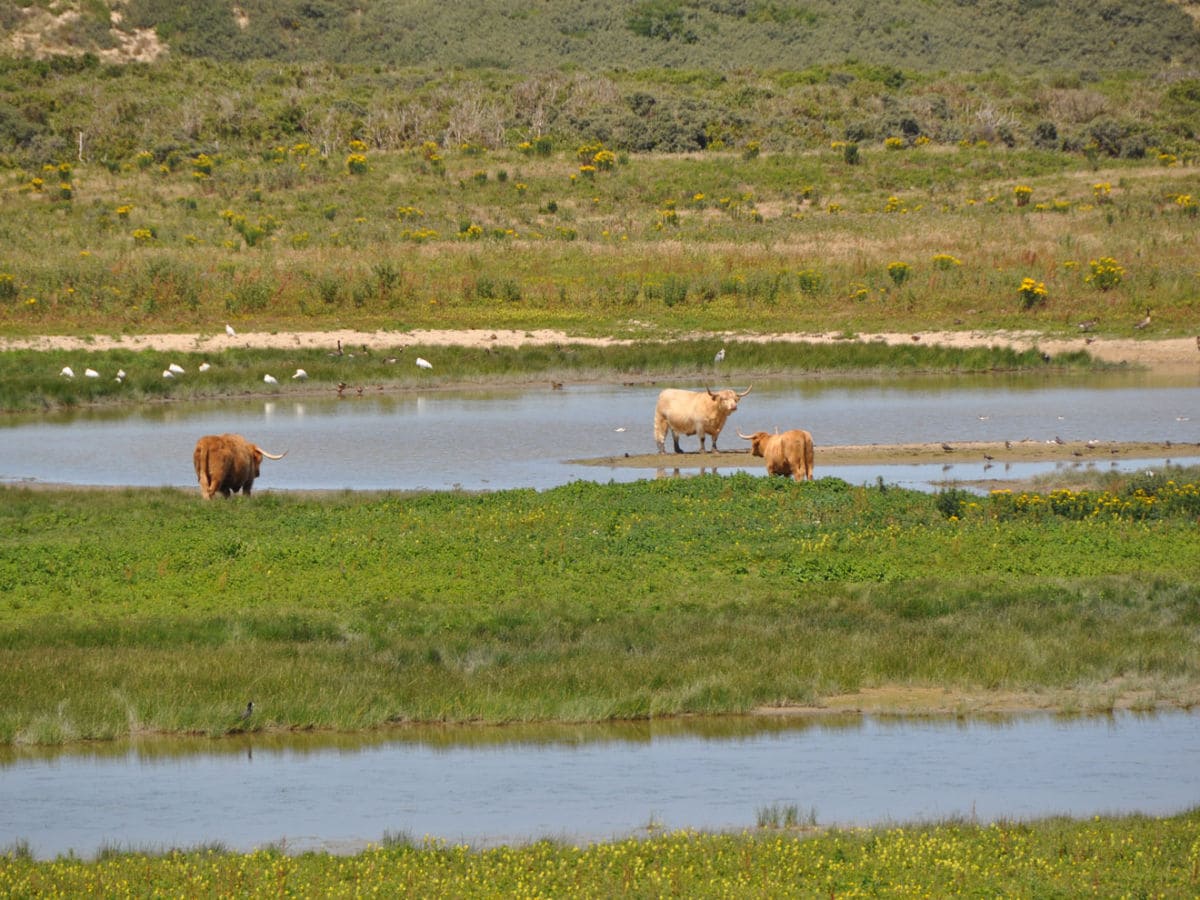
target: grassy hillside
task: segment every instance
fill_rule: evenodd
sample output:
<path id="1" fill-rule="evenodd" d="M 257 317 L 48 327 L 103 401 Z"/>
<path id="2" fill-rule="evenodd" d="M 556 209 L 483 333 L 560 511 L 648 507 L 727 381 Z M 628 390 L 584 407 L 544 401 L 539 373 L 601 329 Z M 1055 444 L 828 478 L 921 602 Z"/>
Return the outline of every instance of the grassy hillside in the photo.
<path id="1" fill-rule="evenodd" d="M 923 71 L 1145 70 L 1170 64 L 1195 65 L 1200 58 L 1193 22 L 1180 5 L 1162 0 L 1060 0 L 992 0 L 968 3 L 961 0 L 899 0 L 883 3 L 820 0 L 598 0 L 584 5 L 568 0 L 436 2 L 429 0 L 198 0 L 184 4 L 169 0 L 131 0 L 127 2 L 55 3 L 6 0 L 0 7 L 0 23 L 28 35 L 25 48 L 131 52 L 139 30 L 152 30 L 171 53 L 225 60 L 267 59 L 400 66 L 437 65 L 527 70 L 537 68 L 687 67 L 728 71 L 747 68 L 792 70 L 855 59 L 874 64 Z"/>

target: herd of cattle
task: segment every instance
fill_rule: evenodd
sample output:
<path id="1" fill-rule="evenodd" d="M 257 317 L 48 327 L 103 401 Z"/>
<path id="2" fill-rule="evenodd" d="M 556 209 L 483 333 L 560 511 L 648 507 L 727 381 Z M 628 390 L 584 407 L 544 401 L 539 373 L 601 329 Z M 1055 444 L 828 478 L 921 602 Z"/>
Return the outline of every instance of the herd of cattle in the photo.
<path id="1" fill-rule="evenodd" d="M 658 452 L 665 453 L 666 434 L 671 433 L 675 453 L 682 453 L 678 437 L 699 435 L 700 452 L 706 452 L 706 439 L 711 437 L 712 452 L 718 452 L 717 440 L 729 415 L 736 411 L 739 402 L 752 388 L 740 393 L 730 389 L 716 391 L 706 388 L 704 392 L 665 388 L 658 396 L 654 417 L 654 434 Z M 281 459 L 287 453 L 273 454 L 235 434 L 201 436 L 195 447 L 193 461 L 202 496 L 209 500 L 219 492 L 226 497 L 238 492 L 249 495 L 264 458 Z M 789 475 L 796 481 L 813 479 L 813 442 L 810 432 L 797 429 L 774 434 L 762 431 L 747 435 L 737 432 L 740 438 L 751 441 L 751 455 L 763 458 L 769 475 Z"/>

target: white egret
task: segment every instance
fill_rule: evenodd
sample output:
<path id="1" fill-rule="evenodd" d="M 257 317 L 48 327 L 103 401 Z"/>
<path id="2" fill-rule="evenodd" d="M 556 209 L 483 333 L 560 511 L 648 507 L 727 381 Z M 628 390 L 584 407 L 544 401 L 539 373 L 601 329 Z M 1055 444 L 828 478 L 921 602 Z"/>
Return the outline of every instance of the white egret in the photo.
<path id="1" fill-rule="evenodd" d="M 211 369 L 211 365 L 207 362 L 203 362 L 198 368 L 201 373 L 207 372 Z"/>
<path id="2" fill-rule="evenodd" d="M 185 371 L 182 367 L 175 363 L 171 363 L 168 367 L 169 371 L 175 374 L 184 374 Z"/>
<path id="3" fill-rule="evenodd" d="M 227 323 L 225 327 L 226 334 L 231 337 L 235 337 L 236 333 L 235 329 L 229 324 Z"/>
<path id="4" fill-rule="evenodd" d="M 431 370 L 433 368 L 432 364 L 428 361 L 421 357 L 416 358 L 416 364 L 419 368 L 427 370 Z"/>
<path id="5" fill-rule="evenodd" d="M 295 372 L 292 377 L 293 380 L 306 380 L 308 376 L 305 370 L 301 368 L 297 368 Z"/>
<path id="6" fill-rule="evenodd" d="M 175 377 L 173 372 L 168 369 L 162 371 L 162 377 L 165 379 L 172 379 Z"/>
<path id="7" fill-rule="evenodd" d="M 123 382 L 124 378 L 125 378 L 126 374 L 125 370 L 119 369 L 115 379 L 119 382 Z"/>
<path id="8" fill-rule="evenodd" d="M 95 370 L 89 367 L 85 369 L 85 377 L 92 378 L 99 378 L 99 373 Z"/>
<path id="9" fill-rule="evenodd" d="M 716 354 L 714 358 L 714 362 L 719 363 L 723 361 L 725 357 L 725 349 L 723 346 Z"/>
<path id="10" fill-rule="evenodd" d="M 64 376 L 68 378 L 74 378 L 74 371 L 70 366 L 66 366 L 61 370 L 60 375 Z"/>
<path id="11" fill-rule="evenodd" d="M 271 384 L 278 384 L 277 379 L 273 376 L 269 374 L 264 374 L 263 379 L 264 383 Z"/>

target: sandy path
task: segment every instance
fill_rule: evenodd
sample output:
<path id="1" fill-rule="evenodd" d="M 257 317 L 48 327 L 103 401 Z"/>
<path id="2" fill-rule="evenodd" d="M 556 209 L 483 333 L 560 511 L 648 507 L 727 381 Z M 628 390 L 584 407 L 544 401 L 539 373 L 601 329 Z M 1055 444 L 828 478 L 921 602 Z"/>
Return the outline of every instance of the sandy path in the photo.
<path id="1" fill-rule="evenodd" d="M 418 345 L 430 346 L 515 347 L 523 345 L 578 344 L 602 346 L 631 342 L 610 338 L 580 337 L 549 329 L 531 331 L 474 329 L 470 330 L 358 331 L 346 330 L 311 332 L 248 332 L 235 335 L 190 333 L 76 337 L 46 336 L 31 338 L 0 338 L 0 350 L 96 350 L 119 349 L 188 352 L 216 352 L 231 348 L 336 348 L 338 340 L 347 348 L 366 346 L 372 350 L 395 349 Z M 941 332 L 859 334 L 857 341 L 896 344 L 917 342 L 954 347 L 1009 346 L 1022 351 L 1036 346 L 1051 355 L 1083 349 L 1104 362 L 1129 364 L 1156 370 L 1200 371 L 1200 338 L 1145 339 L 1141 340 L 1115 338 L 1047 338 L 1036 332 Z M 843 333 L 802 333 L 742 334 L 717 332 L 694 335 L 698 338 L 744 341 L 798 341 L 830 343 L 846 341 Z"/>

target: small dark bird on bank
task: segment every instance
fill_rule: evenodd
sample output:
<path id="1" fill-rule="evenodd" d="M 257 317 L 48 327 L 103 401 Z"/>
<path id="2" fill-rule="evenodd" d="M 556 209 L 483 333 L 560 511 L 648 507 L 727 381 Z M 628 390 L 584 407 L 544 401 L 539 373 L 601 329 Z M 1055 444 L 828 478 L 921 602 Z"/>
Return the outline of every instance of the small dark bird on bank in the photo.
<path id="1" fill-rule="evenodd" d="M 983 457 L 986 461 L 991 462 L 994 458 L 993 456 L 986 453 L 985 454 L 984 452 Z"/>
<path id="2" fill-rule="evenodd" d="M 252 716 L 254 709 L 253 701 L 249 701 L 246 706 L 240 717 L 242 721 L 248 720 Z"/>
<path id="3" fill-rule="evenodd" d="M 919 334 L 913 334 L 911 337 L 914 342 L 920 341 L 920 339 L 921 339 Z"/>
<path id="4" fill-rule="evenodd" d="M 1012 446 L 1012 444 L 1011 440 L 1005 440 L 1005 448 L 1011 450 Z"/>
<path id="5" fill-rule="evenodd" d="M 1144 329 L 1150 325 L 1151 321 L 1151 313 L 1150 308 L 1147 308 L 1145 317 L 1135 324 L 1133 328 L 1140 330 Z"/>
<path id="6" fill-rule="evenodd" d="M 551 381 L 551 386 L 552 390 L 562 390 L 563 386 L 563 383 L 558 381 Z"/>
<path id="7" fill-rule="evenodd" d="M 1059 445 L 1063 445 L 1065 442 L 1061 437 L 1056 435 L 1054 439 L 1054 442 Z"/>
<path id="8" fill-rule="evenodd" d="M 948 443 L 943 442 L 941 446 L 945 452 L 951 452 L 954 448 Z"/>

